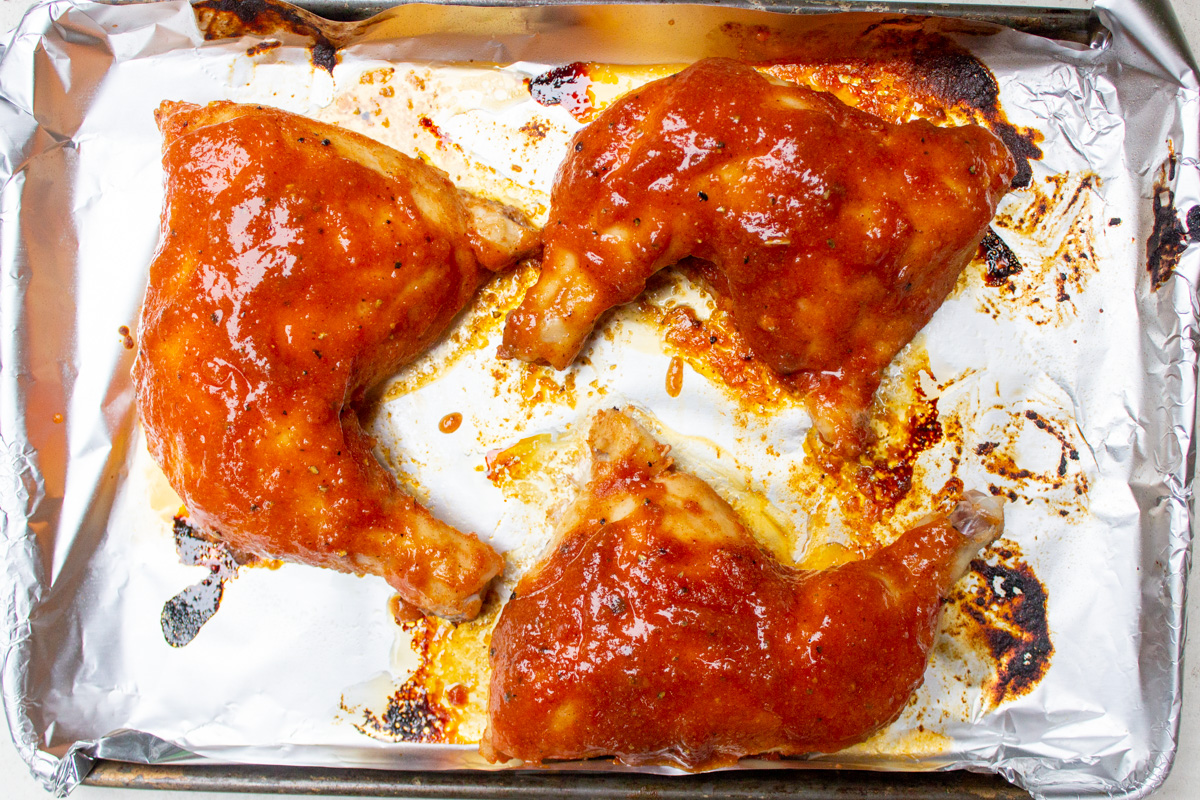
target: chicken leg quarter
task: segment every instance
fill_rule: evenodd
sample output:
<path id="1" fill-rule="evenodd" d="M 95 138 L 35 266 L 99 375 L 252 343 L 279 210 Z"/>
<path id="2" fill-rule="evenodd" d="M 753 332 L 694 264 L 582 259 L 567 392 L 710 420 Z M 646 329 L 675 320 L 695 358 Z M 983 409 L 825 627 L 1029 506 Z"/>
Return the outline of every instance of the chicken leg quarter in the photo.
<path id="1" fill-rule="evenodd" d="M 601 313 L 638 296 L 653 273 L 690 255 L 711 263 L 715 291 L 729 302 L 735 323 L 757 356 L 780 374 L 793 374 L 806 393 L 819 431 L 830 442 L 853 443 L 886 365 L 938 309 L 971 258 L 1015 172 L 1014 162 L 1000 139 L 977 125 L 942 129 L 922 120 L 894 125 L 847 106 L 829 94 L 773 82 L 744 63 L 711 58 L 625 95 L 577 134 L 552 191 L 541 276 L 507 320 L 501 355 L 564 368 L 574 359 Z"/>
<path id="2" fill-rule="evenodd" d="M 756 544 L 729 506 L 698 478 L 673 470 L 666 451 L 620 411 L 601 413 L 592 427 L 593 478 L 563 518 L 552 553 L 520 580 L 492 635 L 489 722 L 480 750 L 492 760 L 522 759 L 527 762 L 613 756 L 628 764 L 669 764 L 691 769 L 720 766 L 764 751 L 790 755 L 835 751 L 862 740 L 897 717 L 922 679 L 936 632 L 940 603 L 977 552 L 1000 534 L 1002 503 L 980 493 L 968 493 L 952 513 L 922 524 L 864 560 L 818 572 L 784 566 Z"/>
<path id="3" fill-rule="evenodd" d="M 371 387 L 429 347 L 493 272 L 531 252 L 536 239 L 513 212 L 457 190 L 442 173 L 362 136 L 277 110 L 247 105 L 163 103 L 156 115 L 164 136 L 165 196 L 160 245 L 151 267 L 134 372 L 138 403 L 151 453 L 186 504 L 192 523 L 242 553 L 385 577 L 405 601 L 424 611 L 453 618 L 471 618 L 479 609 L 481 592 L 503 564 L 490 546 L 439 521 L 403 491 L 376 458 L 357 416 Z"/>

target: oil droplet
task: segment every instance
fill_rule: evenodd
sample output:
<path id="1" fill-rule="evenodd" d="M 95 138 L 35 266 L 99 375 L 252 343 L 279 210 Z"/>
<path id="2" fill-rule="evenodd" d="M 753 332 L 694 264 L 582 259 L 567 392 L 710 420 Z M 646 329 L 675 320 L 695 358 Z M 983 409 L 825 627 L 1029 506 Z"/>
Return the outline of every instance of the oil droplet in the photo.
<path id="1" fill-rule="evenodd" d="M 678 397 L 682 389 L 683 371 L 683 360 L 680 356 L 675 356 L 671 359 L 666 376 L 666 391 L 669 396 L 674 397 Z"/>
<path id="2" fill-rule="evenodd" d="M 459 427 L 462 421 L 462 413 L 454 412 L 443 417 L 440 421 L 438 427 L 441 432 L 447 434 L 455 432 Z"/>
<path id="3" fill-rule="evenodd" d="M 118 329 L 118 333 L 122 338 L 122 344 L 127 349 L 134 349 L 135 343 L 132 337 L 130 327 L 122 325 Z"/>
<path id="4" fill-rule="evenodd" d="M 446 694 L 446 698 L 452 705 L 460 708 L 466 705 L 469 699 L 469 690 L 463 684 L 459 683 L 451 687 Z"/>
<path id="5" fill-rule="evenodd" d="M 56 424 L 62 424 L 65 419 L 63 413 L 55 413 L 52 418 L 52 421 Z"/>
<path id="6" fill-rule="evenodd" d="M 389 600 L 389 610 L 393 618 L 398 625 L 403 625 L 423 619 L 423 614 L 417 609 L 403 600 L 399 594 L 394 594 Z"/>

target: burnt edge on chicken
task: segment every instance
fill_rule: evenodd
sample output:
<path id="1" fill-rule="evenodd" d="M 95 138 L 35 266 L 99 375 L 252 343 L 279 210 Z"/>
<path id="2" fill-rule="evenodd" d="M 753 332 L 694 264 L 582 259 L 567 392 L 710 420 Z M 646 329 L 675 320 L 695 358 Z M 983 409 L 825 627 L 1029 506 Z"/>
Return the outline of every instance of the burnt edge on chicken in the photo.
<path id="1" fill-rule="evenodd" d="M 998 82 L 989 69 L 971 53 L 940 34 L 926 34 L 922 41 L 914 43 L 911 58 L 916 74 L 931 94 L 956 104 L 962 103 L 978 112 L 987 122 L 990 129 L 1004 142 L 1017 165 L 1017 171 L 1010 184 L 1015 189 L 1028 186 L 1033 178 L 1030 161 L 1043 159 L 1043 153 L 1036 143 L 1037 133 L 1029 129 L 1021 130 L 1009 122 L 1001 110 Z"/>
<path id="2" fill-rule="evenodd" d="M 988 67 L 967 49 L 935 29 L 943 22 L 935 18 L 911 16 L 885 18 L 855 30 L 853 22 L 840 27 L 834 37 L 811 36 L 809 31 L 797 37 L 765 27 L 728 23 L 720 31 L 741 44 L 742 58 L 751 63 L 794 63 L 811 66 L 843 66 L 852 71 L 874 68 L 895 78 L 905 93 L 923 100 L 924 104 L 949 108 L 957 106 L 975 114 L 1007 146 L 1018 168 L 1010 186 L 1015 189 L 1027 187 L 1032 181 L 1031 160 L 1041 160 L 1044 155 L 1038 144 L 1043 135 L 1034 128 L 1013 126 L 1001 107 L 998 81 Z M 780 40 L 769 53 L 762 43 L 774 37 Z"/>

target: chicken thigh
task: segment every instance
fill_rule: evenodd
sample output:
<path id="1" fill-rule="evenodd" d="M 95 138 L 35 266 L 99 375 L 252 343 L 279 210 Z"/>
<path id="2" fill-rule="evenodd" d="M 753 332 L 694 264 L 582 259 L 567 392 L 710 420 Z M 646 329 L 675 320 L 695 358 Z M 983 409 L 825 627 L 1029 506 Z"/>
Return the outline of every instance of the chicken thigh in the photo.
<path id="1" fill-rule="evenodd" d="M 465 619 L 478 613 L 481 592 L 503 566 L 499 555 L 486 544 L 439 521 L 399 488 L 394 476 L 378 462 L 357 416 L 371 387 L 422 352 L 441 334 L 494 270 L 502 269 L 533 250 L 536 237 L 513 211 L 456 190 L 443 173 L 359 135 L 274 109 L 229 103 L 197 105 L 167 102 L 156 113 L 164 137 L 165 197 L 160 244 L 151 267 L 134 370 L 138 404 L 151 453 L 185 503 L 192 523 L 244 556 L 270 557 L 385 578 L 407 603 L 429 613 Z"/>
<path id="2" fill-rule="evenodd" d="M 628 764 L 668 764 L 690 769 L 717 767 L 757 753 L 799 754 L 835 751 L 862 740 L 896 718 L 921 682 L 937 627 L 940 603 L 977 553 L 1001 532 L 1002 503 L 981 493 L 968 493 L 951 513 L 918 526 L 867 559 L 818 572 L 783 566 L 757 544 L 727 504 L 699 479 L 673 469 L 666 450 L 619 411 L 600 413 L 589 434 L 594 461 L 591 481 L 562 520 L 552 553 L 520 580 L 490 639 L 492 678 L 482 754 L 493 760 L 521 759 L 527 762 L 612 756 Z"/>
<path id="3" fill-rule="evenodd" d="M 624 96 L 577 134 L 553 188 L 540 278 L 507 320 L 501 355 L 564 368 L 575 358 L 600 314 L 637 296 L 653 273 L 690 255 L 711 263 L 716 292 L 729 303 L 737 327 L 757 356 L 780 374 L 793 374 L 808 396 L 818 429 L 828 441 L 853 440 L 886 366 L 941 305 L 974 253 L 1015 171 L 1014 162 L 1000 139 L 979 126 L 940 128 L 922 120 L 896 125 L 844 105 L 832 95 L 773 81 L 740 62 L 710 58 Z"/>

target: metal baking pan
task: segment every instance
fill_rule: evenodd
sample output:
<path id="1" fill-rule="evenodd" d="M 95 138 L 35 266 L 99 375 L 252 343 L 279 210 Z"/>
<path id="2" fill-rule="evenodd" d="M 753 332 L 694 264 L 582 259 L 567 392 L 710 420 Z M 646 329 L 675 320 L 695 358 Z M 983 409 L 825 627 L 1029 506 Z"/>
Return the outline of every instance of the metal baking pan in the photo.
<path id="1" fill-rule="evenodd" d="M 949 758 L 919 747 L 910 756 L 857 752 L 805 763 L 774 762 L 696 776 L 620 771 L 595 763 L 543 770 L 487 770 L 463 746 L 428 755 L 415 744 L 359 752 L 353 736 L 314 749 L 300 739 L 270 751 L 235 725 L 194 738 L 155 735 L 175 694 L 207 692 L 205 662 L 147 656 L 160 669 L 176 669 L 173 686 L 143 685 L 133 661 L 146 620 L 153 635 L 162 601 L 194 578 L 134 502 L 141 485 L 122 337 L 94 335 L 133 323 L 158 214 L 156 134 L 141 115 L 169 90 L 197 100 L 267 91 L 298 107 L 330 97 L 330 69 L 313 66 L 299 88 L 290 69 L 308 70 L 304 37 L 293 30 L 274 38 L 263 63 L 248 63 L 245 43 L 189 39 L 190 10 L 180 3 L 87 7 L 60 1 L 30 16 L 0 59 L 0 114 L 6 133 L 0 236 L 3 382 L 2 437 L 7 453 L 0 490 L 10 562 L 6 575 L 3 696 L 17 747 L 48 788 L 65 792 L 77 784 L 428 797 L 665 795 L 922 797 L 1024 797 L 1005 777 L 1044 797 L 1074 791 L 1140 797 L 1162 783 L 1174 755 L 1178 724 L 1183 597 L 1190 541 L 1197 314 L 1190 291 L 1200 269 L 1200 170 L 1197 163 L 1195 65 L 1169 8 L 1159 0 L 1115 0 L 1057 8 L 903 3 L 732 3 L 608 8 L 605 25 L 629 13 L 659 25 L 729 14 L 786 27 L 802 16 L 861 9 L 908 25 L 912 13 L 951 16 L 967 38 L 975 22 L 1005 26 L 972 40 L 996 75 L 1016 127 L 1045 119 L 1028 199 L 1057 209 L 1046 264 L 1083 228 L 1095 269 L 1027 269 L 1024 279 L 967 288 L 931 325 L 926 347 L 939 375 L 971 358 L 947 343 L 1002 356 L 996 384 L 1019 385 L 1019 417 L 1062 441 L 1063 468 L 1040 485 L 1008 470 L 996 489 L 1011 494 L 1024 557 L 1050 594 L 1055 677 L 1010 706 L 1004 725 L 954 728 L 955 741 L 969 741 Z M 524 62 L 539 35 L 557 55 L 597 58 L 637 43 L 577 36 L 572 27 L 597 7 L 568 2 L 536 4 L 488 3 L 486 62 Z M 279 624 L 287 610 L 269 596 L 346 598 L 348 607 L 372 609 L 368 625 L 379 625 L 380 592 L 320 576 L 311 590 L 284 568 L 266 586 L 264 569 L 237 579 L 236 594 L 256 597 L 267 620 Z M 338 68 L 397 59 L 464 61 L 471 49 L 453 22 L 475 12 L 442 23 L 424 9 L 419 36 L 397 40 L 398 23 Z M 1104 604 L 1087 587 L 1103 587 L 1139 650 L 1117 636 L 1098 654 L 1091 628 L 1070 625 Z M 352 639 L 313 642 L 263 623 L 263 640 L 312 661 Z M 362 21 L 393 4 L 316 1 L 299 5 L 327 20 Z M 1022 207 L 1014 203 L 1002 228 L 1022 258 L 1039 259 L 1035 236 L 1020 237 Z M 1105 362 L 1119 391 L 1108 396 L 1088 358 Z M 157 574 L 150 588 L 125 576 L 127 562 Z M 362 672 L 389 650 L 385 641 L 353 663 Z M 1097 663 L 1117 666 L 1093 685 L 1079 671 Z M 1051 519 L 1063 509 L 1085 521 L 1060 529 Z M 423 492 L 442 498 L 436 478 L 422 474 Z M 67 219 L 52 240 L 44 236 L 46 219 Z M 1080 720 L 1073 734 L 1054 720 L 1074 712 Z M 998 585 L 1011 596 L 1019 575 L 1013 570 Z M 252 0 L 237 7 L 251 18 L 266 5 Z M 686 61 L 688 46 L 678 44 L 664 60 Z M 941 413 L 948 413 L 954 388 L 945 382 Z M 953 325 L 965 319 L 973 334 L 956 337 Z M 45 319 L 71 319 L 63 330 L 42 324 Z M 1058 286 L 1047 296 L 1035 274 Z M 1028 361 L 1037 370 L 1009 381 Z M 111 550 L 123 530 L 131 542 Z M 349 38 L 365 28 L 337 28 Z M 420 434 L 404 428 L 406 446 Z"/>

